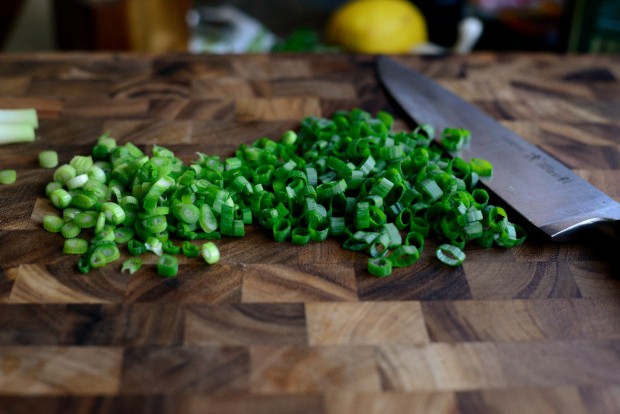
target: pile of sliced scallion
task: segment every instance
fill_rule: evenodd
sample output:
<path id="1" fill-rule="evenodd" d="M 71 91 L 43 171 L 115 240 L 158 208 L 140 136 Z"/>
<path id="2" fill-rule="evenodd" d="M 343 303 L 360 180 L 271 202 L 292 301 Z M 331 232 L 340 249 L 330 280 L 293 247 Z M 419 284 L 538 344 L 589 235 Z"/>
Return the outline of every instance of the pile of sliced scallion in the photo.
<path id="1" fill-rule="evenodd" d="M 60 233 L 66 238 L 65 253 L 81 254 L 77 268 L 84 273 L 120 258 L 119 245 L 125 245 L 133 258 L 123 263 L 123 270 L 135 271 L 141 266 L 140 255 L 149 251 L 159 256 L 158 271 L 162 276 L 175 276 L 178 268 L 177 254 L 193 257 L 201 255 L 210 264 L 219 261 L 219 251 L 213 242 L 206 242 L 199 247 L 191 241 L 244 236 L 246 225 L 256 223 L 272 232 L 275 241 L 301 245 L 324 240 L 331 236 L 341 238 L 343 248 L 366 253 L 369 257 L 368 272 L 379 277 L 390 275 L 393 269 L 412 265 L 419 260 L 426 238 L 432 236 L 439 241 L 435 256 L 446 265 L 459 266 L 465 258 L 463 250 L 467 242 L 473 241 L 487 247 L 494 245 L 509 247 L 524 243 L 524 230 L 509 221 L 504 208 L 489 205 L 489 196 L 484 189 L 475 188 L 479 177 L 492 175 L 492 165 L 478 158 L 467 162 L 457 157 L 450 157 L 433 142 L 434 130 L 425 124 L 410 132 L 392 132 L 393 117 L 380 111 L 375 118 L 365 111 L 355 110 L 335 112 L 331 119 L 309 117 L 303 120 L 297 133 L 288 130 L 278 141 L 263 137 L 250 144 L 239 146 L 234 156 L 224 159 L 199 153 L 196 160 L 187 166 L 167 148 L 154 145 L 151 157 L 130 142 L 119 146 L 114 138 L 102 135 L 89 156 L 75 156 L 70 163 L 57 168 L 45 191 L 53 204 L 62 211 L 62 217 L 46 216 L 43 224 L 46 229 Z M 467 130 L 445 129 L 440 138 L 449 151 L 458 150 L 471 139 Z M 90 228 L 94 236 L 88 241 L 80 237 Z"/>

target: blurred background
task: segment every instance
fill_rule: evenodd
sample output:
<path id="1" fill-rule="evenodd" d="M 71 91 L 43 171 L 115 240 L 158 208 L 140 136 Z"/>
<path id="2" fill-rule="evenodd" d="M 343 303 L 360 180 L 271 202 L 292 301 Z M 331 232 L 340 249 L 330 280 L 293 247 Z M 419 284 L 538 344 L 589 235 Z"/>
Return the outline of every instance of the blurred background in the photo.
<path id="1" fill-rule="evenodd" d="M 0 5 L 0 46 L 4 52 L 89 50 L 157 52 L 186 51 L 195 53 L 296 52 L 326 52 L 353 51 L 365 53 L 466 53 L 472 50 L 513 51 L 538 51 L 592 53 L 620 53 L 620 0 L 357 0 L 353 3 L 367 3 L 361 6 L 344 0 L 231 0 L 227 1 L 207 0 L 1 0 Z"/>

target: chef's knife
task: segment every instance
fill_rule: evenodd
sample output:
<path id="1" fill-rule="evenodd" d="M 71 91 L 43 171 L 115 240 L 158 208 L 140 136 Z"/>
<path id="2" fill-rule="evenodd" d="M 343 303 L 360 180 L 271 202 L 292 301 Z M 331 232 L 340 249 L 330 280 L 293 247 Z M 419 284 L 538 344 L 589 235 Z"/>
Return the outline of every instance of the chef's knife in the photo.
<path id="1" fill-rule="evenodd" d="M 491 191 L 535 226 L 539 228 L 553 240 L 562 241 L 576 239 L 583 229 L 594 228 L 620 239 L 620 204 L 575 174 L 571 170 L 555 159 L 502 125 L 490 116 L 423 75 L 385 56 L 380 56 L 377 62 L 378 76 L 390 95 L 414 121 L 420 124 L 431 124 L 437 132 L 446 127 L 463 128 L 471 130 L 471 143 L 458 154 L 462 159 L 484 158 L 494 165 L 493 176 L 483 182 Z"/>

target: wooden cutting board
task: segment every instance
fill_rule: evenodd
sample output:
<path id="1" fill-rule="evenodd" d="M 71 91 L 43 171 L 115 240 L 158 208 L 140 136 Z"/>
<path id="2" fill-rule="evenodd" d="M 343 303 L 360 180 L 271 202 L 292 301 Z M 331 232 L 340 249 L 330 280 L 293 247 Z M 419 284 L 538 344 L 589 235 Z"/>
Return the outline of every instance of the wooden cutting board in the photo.
<path id="1" fill-rule="evenodd" d="M 121 142 L 132 141 L 148 151 L 152 144 L 166 145 L 187 162 L 194 159 L 196 151 L 228 157 L 238 145 L 265 136 L 276 138 L 308 115 L 329 116 L 336 110 L 360 107 L 373 113 L 381 109 L 401 116 L 376 82 L 373 57 L 338 55 L 208 56 L 79 54 L 0 56 L 0 108 L 36 107 L 42 122 L 36 143 L 0 146 L 0 169 L 13 168 L 19 173 L 17 183 L 0 187 L 0 413 L 328 413 L 563 413 L 610 413 L 620 411 L 620 270 L 617 246 L 603 243 L 553 244 L 534 234 L 525 245 L 512 249 L 468 247 L 464 266 L 454 269 L 439 265 L 428 248 L 419 263 L 380 280 L 365 271 L 366 256 L 342 250 L 336 240 L 302 247 L 275 242 L 260 229 L 250 227 L 245 238 L 219 240 L 222 260 L 211 268 L 190 259 L 182 263 L 178 278 L 158 278 L 152 261 L 131 277 L 112 265 L 87 275 L 77 274 L 74 257 L 62 255 L 62 237 L 41 230 L 41 217 L 50 209 L 43 192 L 52 172 L 38 167 L 37 156 L 43 148 L 59 151 L 61 163 L 88 152 L 99 135 L 107 130 Z M 620 57 L 606 57 L 484 53 L 461 57 L 401 57 L 402 61 L 418 69 L 480 107 L 575 170 L 580 175 L 620 201 Z M 400 119 L 399 128 L 410 128 Z"/>

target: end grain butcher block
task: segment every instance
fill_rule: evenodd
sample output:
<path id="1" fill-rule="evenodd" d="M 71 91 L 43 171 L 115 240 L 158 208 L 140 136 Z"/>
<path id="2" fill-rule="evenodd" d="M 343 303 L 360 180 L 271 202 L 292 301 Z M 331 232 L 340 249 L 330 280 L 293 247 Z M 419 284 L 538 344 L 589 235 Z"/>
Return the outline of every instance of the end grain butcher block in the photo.
<path id="1" fill-rule="evenodd" d="M 315 413 L 322 414 L 395 413 L 620 413 L 620 287 L 617 244 L 600 243 L 553 244 L 534 233 L 525 244 L 514 249 L 467 247 L 467 260 L 458 268 L 443 267 L 426 249 L 419 263 L 380 280 L 367 274 L 365 255 L 342 250 L 337 240 L 300 246 L 276 242 L 260 228 L 249 228 L 245 237 L 217 240 L 223 259 L 211 267 L 190 260 L 181 263 L 177 278 L 160 278 L 151 262 L 132 276 L 111 265 L 83 276 L 76 271 L 76 257 L 62 254 L 62 236 L 41 230 L 42 217 L 50 209 L 43 192 L 52 172 L 38 167 L 37 156 L 44 148 L 58 151 L 61 163 L 89 152 L 98 136 L 107 130 L 122 143 L 130 141 L 148 151 L 153 144 L 167 146 L 188 163 L 197 151 L 229 157 L 237 146 L 264 136 L 276 138 L 309 115 L 330 117 L 336 110 L 360 107 L 374 114 L 381 109 L 402 117 L 375 78 L 374 58 L 342 55 L 202 56 L 175 55 L 151 56 L 99 54 L 0 55 L 0 108 L 35 107 L 41 122 L 36 143 L 0 146 L 0 169 L 17 169 L 17 183 L 0 187 L 0 413 Z M 411 65 L 473 103 L 554 156 L 615 199 L 620 201 L 620 59 L 616 57 L 475 54 L 463 57 L 400 57 Z M 403 119 L 397 119 L 398 128 L 410 128 Z"/>

